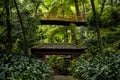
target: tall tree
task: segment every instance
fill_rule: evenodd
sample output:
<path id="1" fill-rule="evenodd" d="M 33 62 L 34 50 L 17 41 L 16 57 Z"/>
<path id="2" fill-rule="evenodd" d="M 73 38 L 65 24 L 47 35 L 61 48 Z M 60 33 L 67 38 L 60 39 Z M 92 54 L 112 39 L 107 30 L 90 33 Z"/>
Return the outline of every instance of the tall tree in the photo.
<path id="1" fill-rule="evenodd" d="M 76 13 L 77 19 L 78 20 L 79 20 L 80 14 L 79 6 L 78 1 L 79 0 L 74 0 L 75 4 Z"/>
<path id="2" fill-rule="evenodd" d="M 83 15 L 83 21 L 85 18 L 86 10 L 86 6 L 87 0 L 81 0 L 82 4 L 82 9 L 83 7 L 82 13 L 83 11 L 82 17 Z"/>
<path id="3" fill-rule="evenodd" d="M 16 0 L 14 0 L 14 2 L 17 12 L 18 17 L 20 21 L 22 31 L 23 35 L 24 44 L 24 48 L 22 49 L 24 49 L 24 53 L 27 54 L 28 51 L 27 50 L 28 45 L 27 47 L 27 41 L 25 29 L 23 23 L 22 17 L 21 17 L 19 9 L 17 5 Z"/>
<path id="4" fill-rule="evenodd" d="M 7 38 L 6 42 L 7 44 L 6 48 L 8 53 L 12 53 L 12 32 L 11 34 L 12 28 L 11 26 L 10 23 L 11 25 L 10 20 L 10 1 L 9 0 L 5 0 L 5 6 L 6 12 L 6 16 L 7 30 Z"/>
<path id="5" fill-rule="evenodd" d="M 96 15 L 95 3 L 94 5 L 94 0 L 90 0 L 91 4 L 94 17 L 96 29 L 98 38 L 99 51 L 99 53 L 103 54 L 101 53 L 103 53 L 102 44 L 102 40 L 100 30 L 100 26 L 97 14 Z"/>

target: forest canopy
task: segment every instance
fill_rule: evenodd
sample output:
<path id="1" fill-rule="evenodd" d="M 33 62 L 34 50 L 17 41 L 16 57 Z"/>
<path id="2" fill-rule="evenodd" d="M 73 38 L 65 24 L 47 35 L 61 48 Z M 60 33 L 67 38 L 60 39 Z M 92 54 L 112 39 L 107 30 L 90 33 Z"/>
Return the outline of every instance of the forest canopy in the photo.
<path id="1" fill-rule="evenodd" d="M 0 37 L 0 47 L 1 49 L 5 49 L 9 52 L 16 51 L 23 51 L 25 54 L 29 52 L 31 47 L 38 45 L 42 43 L 48 43 L 55 42 L 55 43 L 59 42 L 61 43 L 68 42 L 72 43 L 73 42 L 71 41 L 76 42 L 75 44 L 80 45 L 86 45 L 88 48 L 88 45 L 93 44 L 93 47 L 97 46 L 103 50 L 102 47 L 105 50 L 109 48 L 113 48 L 114 47 L 115 49 L 119 48 L 119 37 L 116 36 L 119 36 L 120 15 L 120 9 L 119 4 L 120 6 L 120 1 L 118 0 L 94 0 L 96 1 L 88 0 L 38 0 L 2 0 L 0 3 L 0 31 L 1 36 Z M 49 26 L 41 25 L 40 20 L 54 20 L 73 21 L 77 21 L 81 22 L 82 21 L 87 22 L 88 26 L 81 26 L 79 27 L 77 26 L 73 29 L 68 26 L 64 26 L 55 27 L 59 25 L 51 25 Z"/>

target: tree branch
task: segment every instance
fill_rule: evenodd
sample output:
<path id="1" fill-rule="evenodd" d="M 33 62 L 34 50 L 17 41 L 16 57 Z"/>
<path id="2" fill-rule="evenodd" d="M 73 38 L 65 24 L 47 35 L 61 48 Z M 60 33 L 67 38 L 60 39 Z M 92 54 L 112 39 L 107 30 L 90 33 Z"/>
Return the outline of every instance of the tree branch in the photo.
<path id="1" fill-rule="evenodd" d="M 103 0 L 102 6 L 100 12 L 100 17 L 102 15 L 104 8 L 106 0 Z"/>
<path id="2" fill-rule="evenodd" d="M 24 48 L 24 53 L 27 54 L 27 46 L 28 48 L 27 44 L 27 40 L 24 27 L 22 18 L 20 14 L 20 12 L 17 5 L 16 0 L 14 0 L 14 2 L 17 12 L 18 17 L 20 21 L 22 31 L 23 35 L 24 42 L 24 46 L 23 50 Z"/>

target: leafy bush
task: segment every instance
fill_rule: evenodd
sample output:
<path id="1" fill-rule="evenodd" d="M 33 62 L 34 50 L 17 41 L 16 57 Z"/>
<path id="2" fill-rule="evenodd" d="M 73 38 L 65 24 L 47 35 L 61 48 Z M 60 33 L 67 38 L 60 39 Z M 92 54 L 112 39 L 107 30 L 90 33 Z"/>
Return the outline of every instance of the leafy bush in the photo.
<path id="1" fill-rule="evenodd" d="M 49 64 L 44 63 L 40 60 L 39 59 L 31 58 L 15 53 L 10 55 L 9 56 L 5 54 L 0 54 L 0 65 L 1 63 L 0 68 L 0 80 L 49 80 L 49 79 L 51 75 L 51 68 L 47 65 Z"/>
<path id="2" fill-rule="evenodd" d="M 79 79 L 86 80 L 119 80 L 120 78 L 120 55 L 118 55 L 108 54 L 110 55 L 102 56 L 103 57 L 97 56 L 87 60 L 83 59 L 79 59 L 73 63 L 72 67 L 71 68 L 74 78 L 75 77 Z"/>

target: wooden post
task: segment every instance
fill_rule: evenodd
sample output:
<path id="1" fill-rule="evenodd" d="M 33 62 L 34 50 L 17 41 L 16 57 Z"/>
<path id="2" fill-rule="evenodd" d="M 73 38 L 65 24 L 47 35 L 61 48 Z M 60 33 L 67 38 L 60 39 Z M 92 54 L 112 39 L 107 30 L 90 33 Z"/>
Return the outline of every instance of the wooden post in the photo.
<path id="1" fill-rule="evenodd" d="M 74 52 L 71 56 L 71 60 L 75 59 L 74 58 Z"/>

